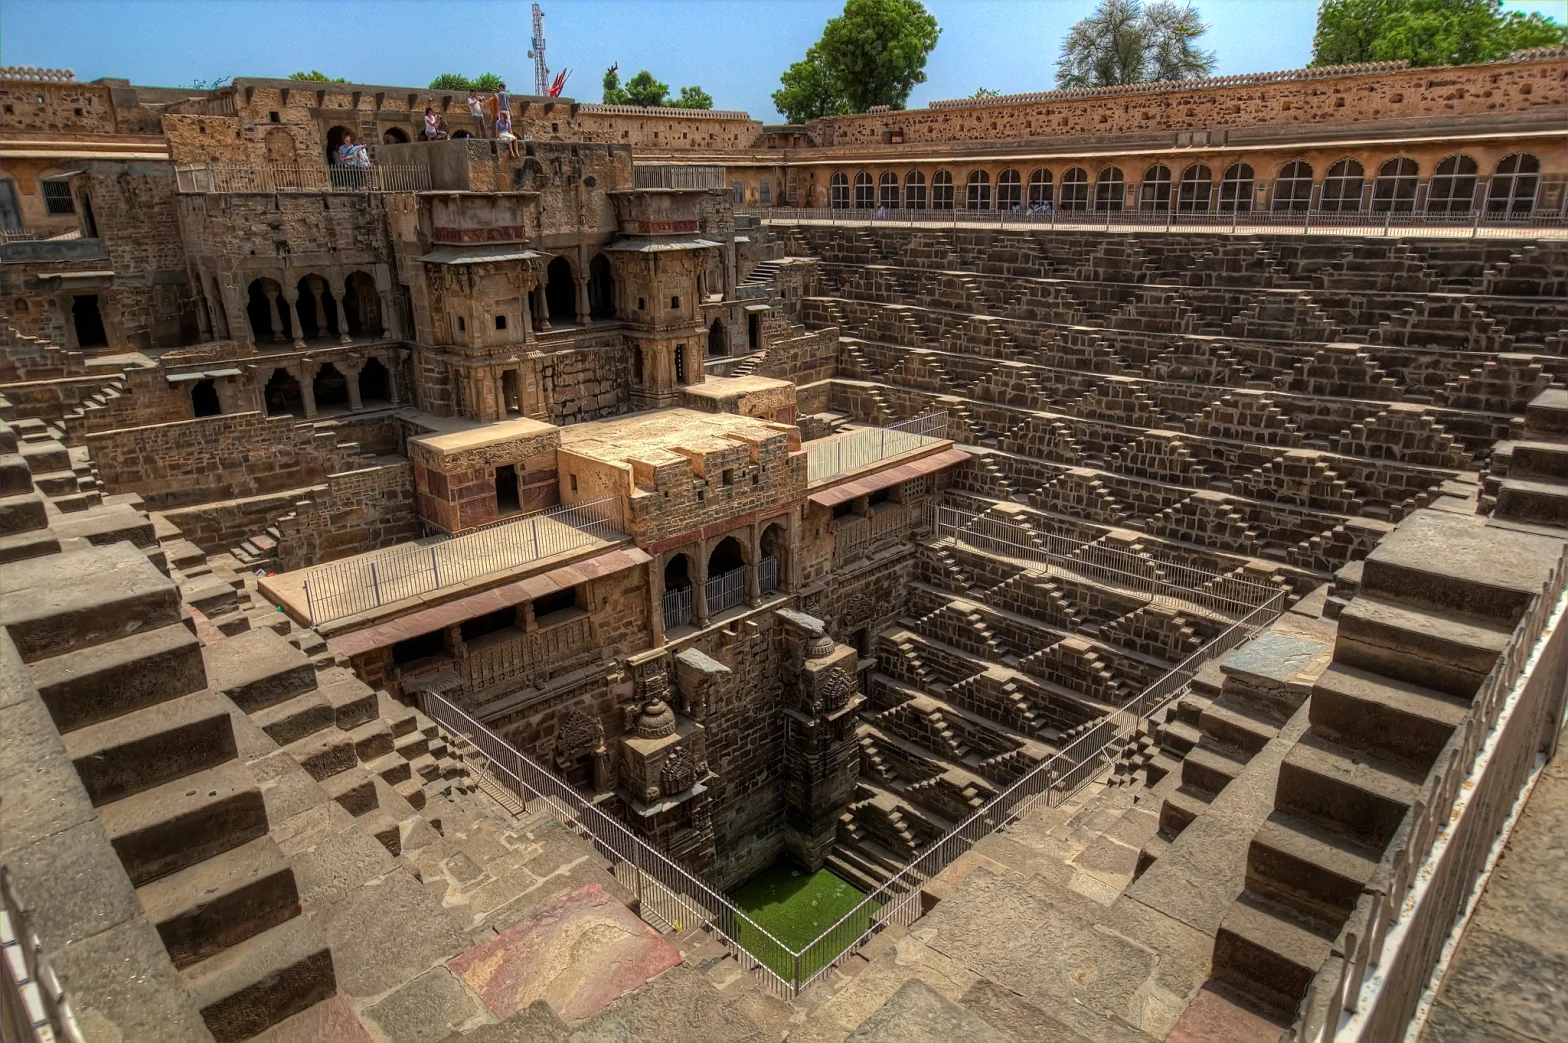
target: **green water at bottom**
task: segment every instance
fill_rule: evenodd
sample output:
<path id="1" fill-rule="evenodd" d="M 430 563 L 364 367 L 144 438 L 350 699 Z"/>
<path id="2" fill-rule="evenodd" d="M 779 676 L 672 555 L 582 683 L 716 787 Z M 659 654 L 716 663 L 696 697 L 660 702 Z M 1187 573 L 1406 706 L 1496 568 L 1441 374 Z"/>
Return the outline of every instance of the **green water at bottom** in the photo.
<path id="1" fill-rule="evenodd" d="M 810 874 L 783 858 L 729 893 L 730 900 L 776 939 L 797 952 L 851 912 L 865 898 L 863 893 L 825 868 Z M 738 943 L 787 981 L 795 971 L 795 960 L 758 932 L 742 924 Z M 845 944 L 866 927 L 870 913 L 869 905 L 854 915 L 855 926 L 840 928 Z M 808 962 L 827 962 L 838 953 L 807 955 Z M 801 966 L 802 978 L 818 970 L 817 966 Z"/>

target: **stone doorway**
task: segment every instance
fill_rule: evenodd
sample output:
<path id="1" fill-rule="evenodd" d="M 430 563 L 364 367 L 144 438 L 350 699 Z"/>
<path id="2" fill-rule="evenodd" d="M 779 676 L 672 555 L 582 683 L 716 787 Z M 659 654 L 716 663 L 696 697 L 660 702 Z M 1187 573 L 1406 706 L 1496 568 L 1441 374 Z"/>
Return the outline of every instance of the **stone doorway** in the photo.
<path id="1" fill-rule="evenodd" d="M 318 412 L 334 408 L 348 408 L 350 404 L 347 379 L 341 371 L 332 363 L 326 363 L 318 370 L 313 381 L 313 391 Z"/>
<path id="2" fill-rule="evenodd" d="M 264 401 L 268 415 L 292 415 L 296 417 L 304 417 L 303 398 L 299 381 L 285 369 L 275 369 L 264 388 Z"/>
<path id="3" fill-rule="evenodd" d="M 390 373 L 379 359 L 372 357 L 366 361 L 359 375 L 359 387 L 362 404 L 390 404 L 391 400 Z"/>
<path id="4" fill-rule="evenodd" d="M 728 343 L 727 332 L 721 320 L 715 319 L 709 328 L 708 341 L 708 352 L 710 356 L 723 356 L 728 354 Z"/>
<path id="5" fill-rule="evenodd" d="M 192 404 L 193 416 L 198 418 L 221 415 L 222 411 L 219 398 L 213 379 L 203 379 L 194 383 L 190 391 Z"/>
<path id="6" fill-rule="evenodd" d="M 576 293 L 572 267 L 564 257 L 556 256 L 547 267 L 546 302 L 549 319 L 552 324 L 568 324 L 576 322 Z"/>

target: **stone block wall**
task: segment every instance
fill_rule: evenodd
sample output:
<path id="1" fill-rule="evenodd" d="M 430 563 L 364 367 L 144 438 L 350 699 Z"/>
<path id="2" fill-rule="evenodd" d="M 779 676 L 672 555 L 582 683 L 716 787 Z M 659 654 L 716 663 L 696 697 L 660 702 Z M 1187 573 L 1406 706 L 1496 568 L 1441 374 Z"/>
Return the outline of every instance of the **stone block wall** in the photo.
<path id="1" fill-rule="evenodd" d="M 416 539 L 419 534 L 419 520 L 415 510 L 413 466 L 409 461 L 398 461 L 329 475 L 324 487 L 312 490 L 312 496 L 278 524 L 282 535 L 277 548 L 279 568 L 285 572 Z"/>
<path id="2" fill-rule="evenodd" d="M 88 434 L 87 445 L 108 493 L 137 492 L 152 509 L 231 499 L 319 483 L 329 474 L 355 469 L 360 463 L 359 448 L 352 443 L 339 443 L 335 434 L 299 425 L 292 416 L 268 417 L 252 412 Z"/>

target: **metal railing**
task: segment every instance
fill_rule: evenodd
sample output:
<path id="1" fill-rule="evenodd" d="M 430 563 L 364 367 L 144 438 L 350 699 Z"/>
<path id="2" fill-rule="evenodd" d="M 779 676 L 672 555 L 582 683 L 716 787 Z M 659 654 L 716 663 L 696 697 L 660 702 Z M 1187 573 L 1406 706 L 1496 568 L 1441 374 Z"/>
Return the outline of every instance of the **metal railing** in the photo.
<path id="1" fill-rule="evenodd" d="M 714 614 L 736 606 L 744 600 L 745 592 L 746 565 L 714 577 L 710 577 L 706 582 L 704 590 L 708 612 Z"/>
<path id="2" fill-rule="evenodd" d="M 759 584 L 759 594 L 766 595 L 775 592 L 778 588 L 779 582 L 777 557 L 765 556 L 760 559 L 758 568 Z"/>
<path id="3" fill-rule="evenodd" d="M 584 504 L 558 506 L 536 514 L 505 520 L 492 526 L 435 543 L 396 548 L 367 559 L 318 566 L 308 570 L 303 587 L 312 626 L 601 542 L 614 544 L 627 538 L 618 530 L 620 501 L 614 496 Z"/>
<path id="4" fill-rule="evenodd" d="M 664 626 L 667 631 L 692 622 L 693 587 L 685 586 L 664 591 L 662 599 L 662 609 Z"/>
<path id="5" fill-rule="evenodd" d="M 940 410 L 924 414 L 880 428 L 867 428 L 820 440 L 806 445 L 808 477 L 808 486 L 870 466 L 878 461 L 907 453 L 947 438 L 948 414 Z"/>
<path id="6" fill-rule="evenodd" d="M 634 169 L 634 187 L 638 189 L 715 189 L 728 187 L 725 166 L 635 165 Z"/>
<path id="7" fill-rule="evenodd" d="M 342 166 L 259 166 L 232 164 L 193 164 L 176 166 L 177 190 L 182 193 L 268 193 L 353 191 L 358 192 L 410 192 L 430 190 L 431 184 L 429 168 L 424 166 L 373 166 L 366 168 Z"/>
<path id="8" fill-rule="evenodd" d="M 1190 612 L 1196 609 L 1231 620 L 1248 614 L 1277 594 L 1277 588 L 1066 537 L 1039 532 L 1021 525 L 941 506 L 937 508 L 936 535 L 986 553 L 1040 566 L 1039 572 L 1074 577 L 1082 581 L 1145 593 L 1160 607 Z"/>
<path id="9" fill-rule="evenodd" d="M 787 998 L 798 994 L 884 929 L 911 924 L 924 913 L 920 895 L 925 884 L 981 840 L 1041 805 L 1058 806 L 1107 769 L 1140 723 L 1185 691 L 1203 664 L 1230 651 L 1268 625 L 1285 609 L 1286 592 L 1253 584 L 1266 593 L 1259 605 L 1249 606 L 1229 626 L 1154 683 L 1062 749 L 1042 761 L 869 894 L 839 920 L 797 951 L 786 945 L 722 896 L 682 869 L 581 796 L 569 784 L 548 772 L 437 694 L 421 693 L 427 716 L 475 745 L 484 769 L 523 800 L 545 799 L 563 822 L 587 836 L 611 864 L 612 871 L 638 898 L 638 913 L 657 926 L 702 927 L 714 931 L 747 970 L 756 974 L 774 993 Z M 666 621 L 670 603 L 671 590 L 665 594 Z"/>
<path id="10" fill-rule="evenodd" d="M 71 1007 L 17 896 L 9 867 L 0 866 L 0 1039 L 24 1043 L 80 1043 L 84 1038 Z"/>

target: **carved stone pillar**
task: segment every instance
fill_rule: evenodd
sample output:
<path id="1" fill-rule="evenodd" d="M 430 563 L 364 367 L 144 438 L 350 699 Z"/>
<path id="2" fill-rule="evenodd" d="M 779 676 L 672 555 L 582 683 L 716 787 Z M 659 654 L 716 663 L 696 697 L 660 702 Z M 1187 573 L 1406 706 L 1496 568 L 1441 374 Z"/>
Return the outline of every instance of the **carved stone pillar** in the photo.
<path id="1" fill-rule="evenodd" d="M 394 296 L 390 290 L 384 290 L 379 293 L 381 305 L 381 317 L 384 337 L 390 339 L 405 339 L 405 334 L 401 327 L 401 316 L 395 306 Z"/>
<path id="2" fill-rule="evenodd" d="M 666 637 L 662 606 L 664 593 L 663 570 L 657 557 L 648 562 L 648 586 L 650 594 L 650 642 L 652 647 L 656 648 L 664 644 Z"/>
<path id="3" fill-rule="evenodd" d="M 360 384 L 360 378 L 363 368 L 363 363 L 349 370 L 345 362 L 343 368 L 347 370 L 345 375 L 351 411 L 359 411 L 363 409 Z"/>
<path id="4" fill-rule="evenodd" d="M 284 342 L 283 324 L 278 302 L 279 292 L 275 284 L 267 283 L 263 286 L 263 293 L 268 302 L 270 315 L 272 338 L 275 343 L 280 343 Z"/>
<path id="5" fill-rule="evenodd" d="M 314 306 L 314 317 L 319 337 L 328 335 L 327 318 L 322 298 L 325 287 L 325 280 L 318 276 L 307 276 L 305 282 Z"/>
<path id="6" fill-rule="evenodd" d="M 303 331 L 297 305 L 297 292 L 294 296 L 286 297 L 289 309 L 290 319 L 294 333 L 294 345 L 296 349 L 304 350 L 307 346 L 303 336 Z"/>
<path id="7" fill-rule="evenodd" d="M 746 563 L 744 599 L 747 606 L 755 608 L 760 602 L 760 564 L 761 560 L 758 527 L 754 524 L 750 526 L 748 539 L 750 551 L 750 561 Z"/>
<path id="8" fill-rule="evenodd" d="M 339 340 L 343 345 L 353 344 L 353 339 L 349 331 L 345 307 L 346 287 L 337 287 L 334 296 L 337 318 L 340 334 Z"/>
<path id="9" fill-rule="evenodd" d="M 587 277 L 578 277 L 574 279 L 576 291 L 576 319 L 578 324 L 586 326 L 591 321 L 590 314 L 589 285 Z"/>
<path id="10" fill-rule="evenodd" d="M 313 419 L 317 414 L 317 408 L 314 393 L 314 383 L 315 367 L 311 365 L 301 365 L 296 373 L 300 385 L 302 402 L 306 419 Z"/>
<path id="11" fill-rule="evenodd" d="M 821 867 L 835 840 L 839 818 L 853 798 L 859 770 L 859 749 L 855 730 L 856 710 L 866 700 L 856 686 L 856 650 L 834 642 L 819 619 L 793 610 L 778 611 L 784 624 L 786 668 L 792 675 L 785 683 L 786 745 L 784 750 L 786 851 L 811 872 Z"/>
<path id="12" fill-rule="evenodd" d="M 701 627 L 706 626 L 709 616 L 705 590 L 708 577 L 708 549 L 705 542 L 698 544 L 696 557 L 697 575 L 693 581 L 692 620 L 694 626 Z"/>

